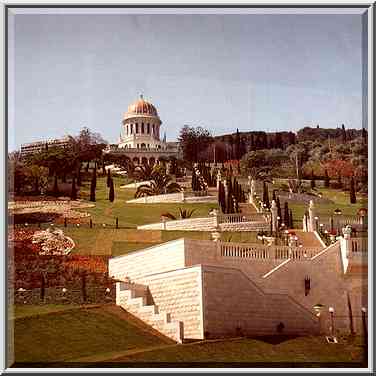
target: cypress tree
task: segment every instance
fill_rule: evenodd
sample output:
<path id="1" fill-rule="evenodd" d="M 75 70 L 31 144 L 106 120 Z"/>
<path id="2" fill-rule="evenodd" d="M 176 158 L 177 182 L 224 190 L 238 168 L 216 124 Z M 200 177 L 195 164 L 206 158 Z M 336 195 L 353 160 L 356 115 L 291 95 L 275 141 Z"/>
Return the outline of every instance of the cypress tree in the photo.
<path id="1" fill-rule="evenodd" d="M 293 214 L 291 208 L 289 211 L 289 219 L 290 223 L 289 226 L 292 230 L 294 227 Z"/>
<path id="2" fill-rule="evenodd" d="M 330 184 L 329 185 L 330 181 L 330 180 L 327 169 L 325 169 L 325 177 L 324 184 L 326 188 L 328 188 Z"/>
<path id="3" fill-rule="evenodd" d="M 338 184 L 339 188 L 342 188 L 343 186 L 342 181 L 342 177 L 340 171 L 338 174 Z"/>
<path id="4" fill-rule="evenodd" d="M 226 209 L 227 214 L 230 214 L 234 212 L 233 203 L 233 191 L 231 178 L 229 178 L 227 182 L 228 190 L 227 200 Z"/>
<path id="5" fill-rule="evenodd" d="M 277 201 L 276 196 L 276 190 L 273 190 L 272 196 L 272 200 L 274 200 L 276 202 Z"/>
<path id="6" fill-rule="evenodd" d="M 55 173 L 54 177 L 54 181 L 53 192 L 54 196 L 58 196 L 59 194 L 58 186 L 58 182 L 57 173 Z"/>
<path id="7" fill-rule="evenodd" d="M 114 183 L 112 178 L 110 178 L 109 189 L 109 201 L 112 202 L 114 201 L 115 197 L 114 187 Z"/>
<path id="8" fill-rule="evenodd" d="M 71 196 L 70 195 L 71 199 L 72 200 L 76 200 L 77 198 L 77 193 L 75 181 L 75 177 L 74 175 L 72 179 Z"/>
<path id="9" fill-rule="evenodd" d="M 355 204 L 357 200 L 356 199 L 355 184 L 354 179 L 355 178 L 351 177 L 350 184 L 350 202 L 351 204 Z"/>
<path id="10" fill-rule="evenodd" d="M 277 216 L 281 217 L 280 218 L 281 221 L 282 219 L 282 211 L 281 209 L 279 197 L 278 196 L 276 200 L 277 210 Z"/>
<path id="11" fill-rule="evenodd" d="M 284 205 L 284 222 L 287 227 L 288 228 L 290 224 L 289 214 L 289 210 L 288 203 L 287 200 Z"/>
<path id="12" fill-rule="evenodd" d="M 111 173 L 109 168 L 107 171 L 107 179 L 106 183 L 107 187 L 110 187 Z"/>
<path id="13" fill-rule="evenodd" d="M 93 175 L 94 173 L 93 177 L 94 175 L 94 187 L 96 190 L 97 178 L 97 170 L 96 163 L 94 169 Z"/>
<path id="14" fill-rule="evenodd" d="M 266 182 L 264 180 L 263 185 L 263 203 L 264 207 L 269 208 L 270 208 L 269 195 L 268 190 L 268 186 Z M 266 203 L 266 207 L 265 205 Z"/>
<path id="15" fill-rule="evenodd" d="M 312 191 L 314 188 L 315 190 L 316 185 L 315 182 L 315 178 L 313 168 L 311 171 L 311 180 L 310 182 Z"/>
<path id="16" fill-rule="evenodd" d="M 222 212 L 225 213 L 226 213 L 226 197 L 224 185 L 221 181 L 220 184 L 222 192 L 221 199 L 221 204 Z"/>
<path id="17" fill-rule="evenodd" d="M 82 286 L 81 284 L 82 295 L 83 300 L 85 303 L 87 299 L 86 286 L 86 272 L 84 272 L 86 271 L 82 272 L 81 277 Z"/>
<path id="18" fill-rule="evenodd" d="M 346 143 L 347 139 L 347 136 L 344 124 L 342 124 L 342 130 L 341 128 L 342 135 L 342 139 L 343 143 Z"/>
<path id="19" fill-rule="evenodd" d="M 96 180 L 95 171 L 93 171 L 91 182 L 90 189 L 90 201 L 95 202 L 96 200 L 95 196 L 96 186 Z"/>
<path id="20" fill-rule="evenodd" d="M 79 162 L 77 170 L 77 186 L 81 186 L 81 162 Z"/>

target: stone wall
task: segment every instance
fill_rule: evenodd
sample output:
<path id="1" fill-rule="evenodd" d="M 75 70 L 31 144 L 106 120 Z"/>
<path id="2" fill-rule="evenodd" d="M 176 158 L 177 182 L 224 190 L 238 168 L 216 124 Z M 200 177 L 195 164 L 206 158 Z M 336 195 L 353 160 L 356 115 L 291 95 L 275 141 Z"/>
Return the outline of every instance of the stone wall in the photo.
<path id="1" fill-rule="evenodd" d="M 14 304 L 27 304 L 31 305 L 46 304 L 95 304 L 114 303 L 116 294 L 115 285 L 113 285 L 108 293 L 105 286 L 100 288 L 88 286 L 86 288 L 86 302 L 83 298 L 83 293 L 81 289 L 68 289 L 63 293 L 63 286 L 59 287 L 49 287 L 45 288 L 44 300 L 41 300 L 41 292 L 40 288 L 33 289 L 14 292 Z"/>
<path id="2" fill-rule="evenodd" d="M 236 232 L 243 231 L 253 231 L 268 230 L 271 226 L 265 222 L 259 221 L 256 222 L 250 221 L 220 223 L 218 224 L 217 219 L 213 216 L 209 217 L 193 218 L 178 220 L 169 220 L 162 222 L 138 226 L 137 229 L 140 230 L 164 230 L 201 231 L 215 231 L 217 228 L 217 223 L 219 227 L 220 231 L 227 231 L 231 232 L 236 231 Z"/>
<path id="3" fill-rule="evenodd" d="M 245 258 L 226 256 L 221 256 L 221 244 L 232 244 L 230 243 L 225 243 L 209 241 L 198 241 L 191 239 L 186 239 L 185 264 L 186 266 L 202 264 L 207 265 L 228 267 L 233 268 L 237 268 L 242 271 L 248 276 L 256 281 L 262 278 L 262 276 L 283 262 L 285 260 L 270 258 Z M 261 244 L 258 248 L 264 248 Z"/>
<path id="4" fill-rule="evenodd" d="M 214 231 L 216 227 L 216 221 L 214 217 L 193 218 L 178 220 L 172 220 L 164 222 L 157 223 L 139 226 L 136 228 L 140 230 L 174 230 L 197 231 Z"/>
<path id="5" fill-rule="evenodd" d="M 217 203 L 218 200 L 216 196 L 196 196 L 188 193 L 178 192 L 180 193 L 160 194 L 162 195 L 147 196 L 134 199 L 128 200 L 127 203 L 141 203 L 145 204 L 150 203 L 195 203 L 202 202 L 213 203 Z"/>
<path id="6" fill-rule="evenodd" d="M 319 330 L 319 321 L 313 314 L 302 307 L 288 296 L 283 294 L 266 294 L 260 289 L 238 269 L 203 266 L 203 273 L 204 330 L 208 337 L 246 335 L 263 335 L 278 334 L 277 328 L 278 324 L 283 323 L 283 334 L 317 334 Z"/>
<path id="7" fill-rule="evenodd" d="M 152 274 L 170 271 L 184 267 L 184 239 L 179 239 L 173 241 L 130 253 L 125 255 L 112 258 L 109 261 L 109 275 L 115 278 L 123 281 L 128 277 L 133 281 L 138 278 Z"/>
<path id="8" fill-rule="evenodd" d="M 335 310 L 335 326 L 338 331 L 342 331 L 349 332 L 350 326 L 349 312 L 347 298 L 347 291 L 353 291 L 354 280 L 351 275 L 344 275 L 342 262 L 339 247 L 339 243 L 335 243 L 311 261 L 306 263 L 295 263 L 289 262 L 262 280 L 260 286 L 267 291 L 275 291 L 287 293 L 292 296 L 308 309 L 313 311 L 313 306 L 320 303 L 324 305 L 323 311 L 321 317 L 323 327 L 328 333 L 330 324 L 328 308 L 332 306 Z M 310 280 L 310 289 L 307 296 L 305 294 L 305 288 L 304 281 L 307 276 Z M 363 292 L 353 293 L 353 300 L 360 301 Z M 366 285 L 366 278 L 363 279 Z M 360 311 L 356 313 L 360 316 Z"/>
<path id="9" fill-rule="evenodd" d="M 187 268 L 159 274 L 153 275 L 138 279 L 137 281 L 148 286 L 152 301 L 151 303 L 156 305 L 160 311 L 169 313 L 172 321 L 183 321 L 184 337 L 192 339 L 203 339 L 203 334 L 202 311 L 201 269 L 200 265 L 195 267 Z"/>

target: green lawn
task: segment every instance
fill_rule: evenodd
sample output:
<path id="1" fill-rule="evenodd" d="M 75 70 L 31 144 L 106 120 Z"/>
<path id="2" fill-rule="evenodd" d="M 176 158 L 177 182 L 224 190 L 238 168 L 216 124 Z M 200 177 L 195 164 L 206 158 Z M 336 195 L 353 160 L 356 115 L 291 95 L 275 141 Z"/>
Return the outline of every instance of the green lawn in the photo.
<path id="1" fill-rule="evenodd" d="M 34 316 L 43 314 L 59 312 L 69 310 L 75 309 L 79 309 L 81 306 L 68 304 L 64 305 L 53 304 L 39 305 L 23 305 L 14 305 L 14 318 L 16 319 L 26 317 Z"/>
<path id="2" fill-rule="evenodd" d="M 159 362 L 178 363 L 195 363 L 198 367 L 201 362 L 209 367 L 211 363 L 256 363 L 263 364 L 264 367 L 273 367 L 273 363 L 288 363 L 289 366 L 298 367 L 304 367 L 304 363 L 308 363 L 311 367 L 314 363 L 350 363 L 361 362 L 363 358 L 363 348 L 360 343 L 353 343 L 346 339 L 342 340 L 337 344 L 327 344 L 325 337 L 299 337 L 297 338 L 288 340 L 278 344 L 274 344 L 255 339 L 251 339 L 225 340 L 217 342 L 209 342 L 197 344 L 189 344 L 177 347 L 173 347 L 122 357 L 113 361 L 122 362 L 143 362 L 157 365 Z"/>
<path id="3" fill-rule="evenodd" d="M 113 306 L 90 308 L 81 308 L 77 306 L 50 306 L 16 306 L 15 333 L 15 351 L 16 365 L 22 363 L 36 363 L 55 363 L 62 367 L 64 362 L 72 362 L 79 367 L 86 364 L 74 362 L 98 362 L 97 367 L 118 366 L 133 367 L 153 364 L 158 367 L 166 363 L 174 364 L 179 367 L 187 366 L 191 363 L 197 366 L 208 367 L 213 366 L 231 366 L 231 363 L 242 363 L 244 367 L 257 366 L 272 367 L 282 363 L 286 366 L 301 367 L 324 366 L 325 363 L 332 363 L 326 366 L 358 366 L 363 359 L 364 349 L 362 337 L 339 337 L 339 344 L 328 344 L 324 337 L 300 337 L 291 339 L 285 338 L 283 342 L 279 342 L 277 337 L 269 338 L 247 338 L 220 340 L 212 340 L 176 345 L 165 339 L 154 335 L 128 318 L 120 308 Z"/>
<path id="4" fill-rule="evenodd" d="M 103 308 L 93 308 L 56 312 L 52 314 L 44 314 L 27 317 L 22 317 L 15 319 L 15 356 L 16 362 L 58 362 L 72 360 L 82 357 L 106 353 L 138 349 L 161 345 L 165 345 L 166 341 L 142 330 L 123 318 L 112 313 Z"/>
<path id="5" fill-rule="evenodd" d="M 139 225 L 156 222 L 159 222 L 161 214 L 165 212 L 170 212 L 177 216 L 180 207 L 189 210 L 195 209 L 193 217 L 207 216 L 211 209 L 219 206 L 213 203 L 187 204 L 183 203 L 171 204 L 167 203 L 159 204 L 127 204 L 126 201 L 134 198 L 135 189 L 121 189 L 120 186 L 126 184 L 126 178 L 114 177 L 115 193 L 115 200 L 112 204 L 108 199 L 108 190 L 105 177 L 98 177 L 97 181 L 96 198 L 95 207 L 82 210 L 91 214 L 94 223 L 105 223 L 111 225 L 115 224 L 115 218 L 118 217 L 120 226 L 124 226 L 135 227 Z M 89 199 L 90 184 L 86 182 L 81 189 L 81 198 Z"/>

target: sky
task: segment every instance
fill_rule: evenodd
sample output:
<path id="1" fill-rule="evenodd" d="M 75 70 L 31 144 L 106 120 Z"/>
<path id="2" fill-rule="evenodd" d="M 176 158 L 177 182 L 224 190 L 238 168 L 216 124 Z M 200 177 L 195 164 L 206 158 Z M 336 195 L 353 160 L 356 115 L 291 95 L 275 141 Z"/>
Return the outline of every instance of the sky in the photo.
<path id="1" fill-rule="evenodd" d="M 337 127 L 344 123 L 347 128 L 362 128 L 362 35 L 361 14 L 301 14 L 297 15 L 255 14 L 144 14 L 16 14 L 9 24 L 9 150 L 17 148 L 23 143 L 77 134 L 84 125 L 99 133 L 111 144 L 118 141 L 123 113 L 141 95 L 155 105 L 162 121 L 161 136 L 166 132 L 168 141 L 175 141 L 183 124 L 206 127 L 215 135 L 239 131 L 296 131 L 304 126 Z"/>

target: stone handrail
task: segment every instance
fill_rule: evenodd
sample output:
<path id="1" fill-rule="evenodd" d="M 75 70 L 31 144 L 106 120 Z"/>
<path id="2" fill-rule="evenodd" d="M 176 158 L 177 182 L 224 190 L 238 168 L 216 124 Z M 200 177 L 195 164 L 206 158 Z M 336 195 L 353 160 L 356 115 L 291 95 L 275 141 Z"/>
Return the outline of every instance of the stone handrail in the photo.
<path id="1" fill-rule="evenodd" d="M 314 247 L 304 247 L 306 248 L 283 246 L 268 246 L 249 243 L 245 243 L 219 242 L 220 256 L 223 257 L 235 257 L 239 259 L 259 259 L 263 260 L 278 259 L 290 259 L 303 261 L 307 261 L 322 250 Z"/>
<path id="2" fill-rule="evenodd" d="M 368 253 L 368 238 L 352 238 L 351 241 L 351 253 L 354 255 Z"/>
<path id="3" fill-rule="evenodd" d="M 240 213 L 235 213 L 237 214 L 222 214 L 218 215 L 218 223 L 229 223 L 250 222 L 257 222 L 264 221 L 266 220 L 264 215 L 257 213 L 244 215 Z"/>
<path id="4" fill-rule="evenodd" d="M 340 226 L 351 225 L 362 225 L 363 219 L 362 221 L 362 217 L 354 215 L 334 215 L 332 216 L 318 216 L 319 218 L 319 222 L 328 225 L 330 224 L 330 220 L 332 217 L 333 221 L 333 225 L 336 227 L 339 223 Z"/>

